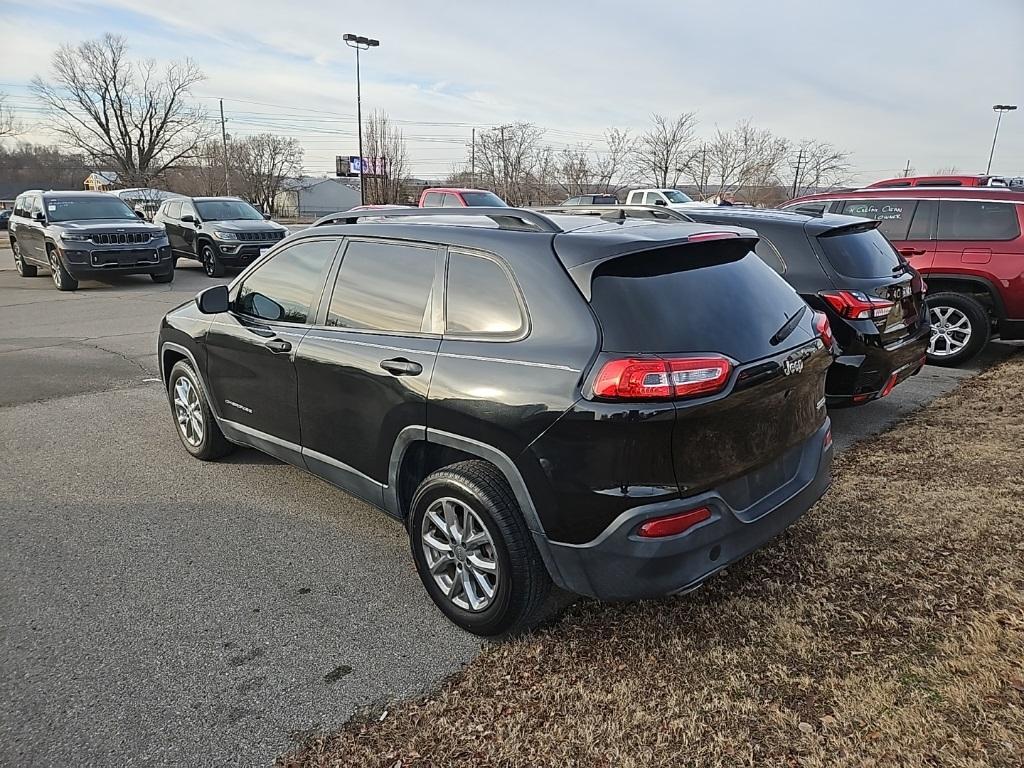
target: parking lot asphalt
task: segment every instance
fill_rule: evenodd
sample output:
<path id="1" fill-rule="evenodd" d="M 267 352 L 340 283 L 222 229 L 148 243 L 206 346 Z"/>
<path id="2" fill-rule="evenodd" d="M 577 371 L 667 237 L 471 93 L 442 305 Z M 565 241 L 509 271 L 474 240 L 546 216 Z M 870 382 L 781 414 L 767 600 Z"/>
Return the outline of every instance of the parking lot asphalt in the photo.
<path id="1" fill-rule="evenodd" d="M 179 446 L 158 381 L 155 347 L 157 325 L 163 313 L 212 283 L 197 266 L 180 269 L 172 285 L 155 285 L 146 276 L 83 284 L 78 293 L 58 294 L 48 276 L 23 280 L 10 267 L 10 251 L 0 250 L 0 424 L 7 455 L 3 484 L 0 610 L 0 737 L 6 762 L 19 764 L 264 765 L 287 746 L 289 732 L 314 726 L 338 726 L 359 707 L 421 690 L 454 671 L 474 654 L 480 642 L 452 627 L 433 607 L 418 582 L 402 527 L 357 500 L 294 468 L 245 449 L 216 465 L 193 461 Z M 840 449 L 895 422 L 1014 348 L 993 343 L 975 366 L 954 370 L 928 368 L 881 402 L 833 413 L 834 435 Z"/>

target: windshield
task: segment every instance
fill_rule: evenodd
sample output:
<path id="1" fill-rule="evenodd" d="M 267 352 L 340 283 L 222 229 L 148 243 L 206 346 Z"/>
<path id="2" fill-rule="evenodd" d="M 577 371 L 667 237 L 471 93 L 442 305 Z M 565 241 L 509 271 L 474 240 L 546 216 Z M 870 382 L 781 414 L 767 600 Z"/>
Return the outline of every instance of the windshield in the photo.
<path id="1" fill-rule="evenodd" d="M 490 192 L 461 192 L 462 197 L 467 207 L 508 207 L 507 204 L 496 195 Z"/>
<path id="2" fill-rule="evenodd" d="M 838 273 L 853 278 L 867 278 L 890 277 L 899 270 L 901 263 L 900 257 L 886 238 L 878 229 L 872 228 L 865 231 L 819 236 L 818 239 L 829 261 Z"/>
<path id="3" fill-rule="evenodd" d="M 238 200 L 216 200 L 214 201 L 195 201 L 195 205 L 200 217 L 204 221 L 255 220 L 260 220 L 264 218 L 262 214 L 246 202 Z"/>
<path id="4" fill-rule="evenodd" d="M 124 203 L 116 197 L 52 198 L 45 199 L 47 219 L 52 222 L 60 222 L 80 220 L 117 219 L 136 219 L 134 212 Z"/>
<path id="5" fill-rule="evenodd" d="M 685 194 L 676 190 L 661 190 L 670 203 L 683 203 L 692 202 L 691 198 Z"/>

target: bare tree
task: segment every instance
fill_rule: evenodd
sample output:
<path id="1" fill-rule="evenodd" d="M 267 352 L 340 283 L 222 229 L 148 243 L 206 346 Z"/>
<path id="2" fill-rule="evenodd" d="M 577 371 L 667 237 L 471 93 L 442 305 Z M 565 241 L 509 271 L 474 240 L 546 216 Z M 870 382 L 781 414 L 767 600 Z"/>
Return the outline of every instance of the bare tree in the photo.
<path id="1" fill-rule="evenodd" d="M 281 190 L 285 179 L 299 176 L 302 167 L 303 151 L 298 139 L 267 133 L 262 133 L 234 140 L 228 144 L 229 166 L 237 176 L 239 193 L 254 204 L 260 206 L 264 212 L 272 212 L 275 198 Z"/>
<path id="2" fill-rule="evenodd" d="M 633 157 L 640 178 L 644 181 L 662 187 L 673 186 L 678 183 L 684 168 L 692 161 L 696 118 L 695 112 L 684 112 L 673 119 L 657 114 L 652 115 L 652 126 L 637 139 Z"/>
<path id="3" fill-rule="evenodd" d="M 626 171 L 627 162 L 633 151 L 634 143 L 628 132 L 613 128 L 605 132 L 606 151 L 594 151 L 591 145 L 583 144 L 573 147 L 566 147 L 554 156 L 555 181 L 564 194 L 571 197 L 591 193 L 616 193 L 629 182 Z"/>
<path id="4" fill-rule="evenodd" d="M 16 118 L 12 108 L 7 104 L 7 94 L 0 92 L 0 139 L 17 135 L 22 132 L 22 126 Z"/>
<path id="5" fill-rule="evenodd" d="M 81 187 L 90 170 L 86 159 L 80 155 L 68 153 L 57 147 L 51 146 L 34 145 L 26 142 L 19 142 L 11 148 L 0 143 L 0 179 L 22 188 L 76 189 Z"/>
<path id="6" fill-rule="evenodd" d="M 520 122 L 480 132 L 477 136 L 475 155 L 476 177 L 482 186 L 491 189 L 512 205 L 528 204 L 532 202 L 548 202 L 552 195 L 550 187 L 556 175 L 554 154 L 551 148 L 543 142 L 544 130 L 531 123 Z"/>
<path id="7" fill-rule="evenodd" d="M 161 70 L 153 60 L 133 62 L 127 58 L 127 41 L 122 37 L 108 34 L 99 40 L 83 42 L 77 46 L 63 45 L 53 55 L 51 81 L 36 77 L 31 88 L 50 113 L 49 128 L 70 146 L 98 164 L 116 171 L 125 185 L 146 186 L 164 171 L 192 156 L 208 129 L 203 110 L 189 102 L 192 87 L 205 78 L 200 70 L 189 60 L 171 63 Z"/>
<path id="8" fill-rule="evenodd" d="M 200 143 L 193 158 L 175 168 L 165 171 L 161 176 L 163 184 L 167 189 L 189 196 L 215 196 L 227 194 L 224 167 L 224 154 L 220 139 L 210 139 Z M 241 185 L 237 172 L 232 172 L 232 180 L 235 185 Z"/>
<path id="9" fill-rule="evenodd" d="M 963 173 L 956 165 L 952 165 L 943 167 L 936 169 L 933 173 L 933 175 L 942 176 L 953 176 L 960 175 Z"/>
<path id="10" fill-rule="evenodd" d="M 364 193 L 364 202 L 368 204 L 398 204 L 403 202 L 407 195 L 406 187 L 409 177 L 407 149 L 403 133 L 400 128 L 393 125 L 388 115 L 381 111 L 375 111 L 370 115 L 363 133 L 364 153 L 372 165 L 371 173 L 362 176 L 361 181 Z"/>
<path id="11" fill-rule="evenodd" d="M 791 154 L 790 161 L 793 179 L 791 193 L 794 197 L 821 190 L 828 190 L 848 183 L 850 176 L 849 153 L 840 150 L 830 143 L 812 139 L 803 139 Z"/>
<path id="12" fill-rule="evenodd" d="M 742 121 L 730 130 L 716 129 L 715 135 L 699 147 L 686 166 L 686 174 L 697 189 L 698 195 L 705 199 L 729 193 L 744 192 L 744 198 L 749 202 L 762 204 L 775 197 L 771 192 L 781 184 L 780 175 L 789 151 L 789 142 L 765 129 L 758 128 L 749 121 Z"/>

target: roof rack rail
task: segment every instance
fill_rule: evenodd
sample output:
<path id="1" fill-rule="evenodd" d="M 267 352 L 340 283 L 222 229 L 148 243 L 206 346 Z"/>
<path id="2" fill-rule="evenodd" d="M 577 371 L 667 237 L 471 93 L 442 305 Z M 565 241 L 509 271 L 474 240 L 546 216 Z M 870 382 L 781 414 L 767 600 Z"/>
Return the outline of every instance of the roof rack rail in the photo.
<path id="1" fill-rule="evenodd" d="M 472 217 L 489 218 L 497 224 L 499 229 L 553 233 L 561 233 L 563 230 L 549 218 L 533 210 L 516 208 L 480 207 L 450 208 L 375 209 L 352 212 L 344 211 L 324 216 L 313 223 L 313 227 L 329 225 L 348 224 L 356 223 L 359 219 L 426 218 L 441 216 L 452 217 Z"/>
<path id="2" fill-rule="evenodd" d="M 621 221 L 628 218 L 652 220 L 684 222 L 693 222 L 693 219 L 678 211 L 661 206 L 651 205 L 630 205 L 610 204 L 608 205 L 593 205 L 553 206 L 537 207 L 532 209 L 541 213 L 551 213 L 561 215 L 595 215 L 604 220 L 615 221 Z"/>

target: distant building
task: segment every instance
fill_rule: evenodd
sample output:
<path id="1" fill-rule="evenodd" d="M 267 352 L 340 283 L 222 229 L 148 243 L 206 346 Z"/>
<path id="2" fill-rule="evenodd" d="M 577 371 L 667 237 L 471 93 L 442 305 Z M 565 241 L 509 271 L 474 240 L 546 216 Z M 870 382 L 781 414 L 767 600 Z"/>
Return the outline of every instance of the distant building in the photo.
<path id="1" fill-rule="evenodd" d="M 288 179 L 282 185 L 282 191 L 278 193 L 274 200 L 274 212 L 277 216 L 291 218 L 314 218 L 336 212 L 348 210 L 360 204 L 360 194 L 358 188 L 350 186 L 341 180 L 332 178 L 304 178 Z"/>
<path id="2" fill-rule="evenodd" d="M 93 191 L 108 191 L 119 183 L 119 177 L 117 173 L 113 171 L 97 171 L 90 174 L 85 180 L 84 185 L 86 190 Z"/>

